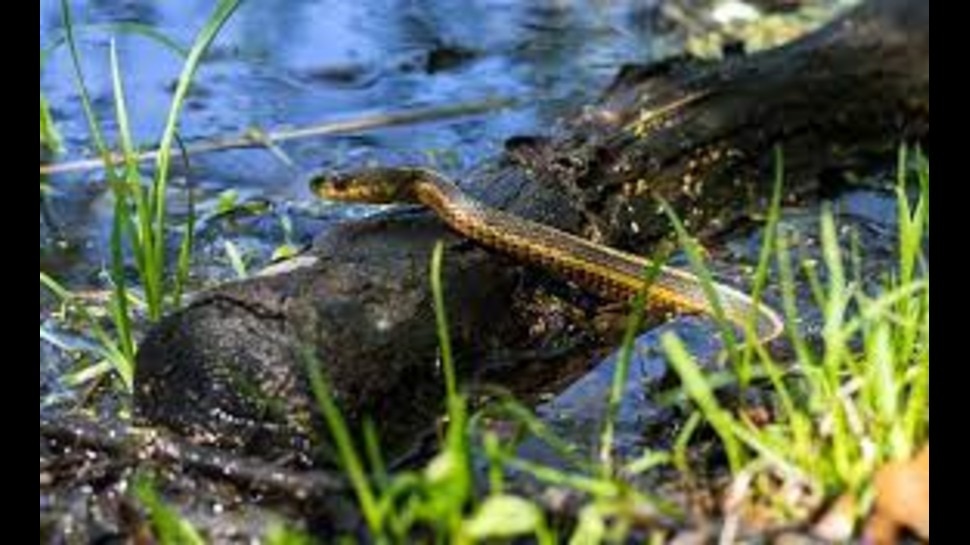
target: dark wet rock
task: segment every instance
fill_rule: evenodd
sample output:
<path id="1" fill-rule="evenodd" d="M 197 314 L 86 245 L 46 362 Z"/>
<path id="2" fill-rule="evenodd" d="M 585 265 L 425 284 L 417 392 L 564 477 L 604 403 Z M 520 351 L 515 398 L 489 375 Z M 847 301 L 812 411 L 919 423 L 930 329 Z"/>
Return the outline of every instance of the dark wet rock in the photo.
<path id="1" fill-rule="evenodd" d="M 161 323 L 141 347 L 135 400 L 143 417 L 189 433 L 233 438 L 230 442 L 262 453 L 282 437 L 307 437 L 312 434 L 311 415 L 314 404 L 305 387 L 303 349 L 307 349 L 325 370 L 343 408 L 351 418 L 370 414 L 381 430 L 393 435 L 391 424 L 400 425 L 416 418 L 426 423 L 442 398 L 442 383 L 436 365 L 435 319 L 427 286 L 431 248 L 438 239 L 449 240 L 444 278 L 453 340 L 461 351 L 480 350 L 501 338 L 503 323 L 488 320 L 509 306 L 514 270 L 453 238 L 433 217 L 404 213 L 342 226 L 318 241 L 312 261 L 297 269 L 226 286 L 201 297 L 186 309 Z"/>
<path id="2" fill-rule="evenodd" d="M 635 339 L 621 398 L 615 417 L 615 432 L 614 451 L 619 458 L 633 458 L 639 455 L 648 444 L 655 446 L 671 438 L 650 433 L 672 419 L 673 413 L 657 404 L 654 395 L 669 384 L 670 370 L 660 348 L 659 338 L 666 332 L 675 332 L 704 359 L 714 361 L 721 346 L 716 331 L 709 322 L 699 318 L 685 318 L 670 324 L 653 329 Z M 568 440 L 575 450 L 572 454 L 592 460 L 600 447 L 599 440 L 605 421 L 610 390 L 622 350 L 617 349 L 587 373 L 549 401 L 537 406 L 537 414 L 553 432 Z M 564 467 L 568 465 L 555 451 L 538 440 L 526 440 L 518 452 L 520 456 L 555 467 Z"/>

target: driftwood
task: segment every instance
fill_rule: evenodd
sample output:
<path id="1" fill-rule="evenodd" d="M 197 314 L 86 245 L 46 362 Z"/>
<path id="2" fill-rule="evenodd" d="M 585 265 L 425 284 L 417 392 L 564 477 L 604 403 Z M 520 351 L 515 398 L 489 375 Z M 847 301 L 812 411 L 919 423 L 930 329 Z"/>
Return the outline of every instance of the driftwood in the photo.
<path id="1" fill-rule="evenodd" d="M 291 162 L 276 145 L 282 142 L 305 138 L 353 133 L 363 131 L 405 125 L 413 125 L 455 117 L 482 114 L 515 104 L 513 100 L 486 100 L 478 102 L 386 113 L 319 123 L 306 127 L 282 129 L 267 131 L 252 129 L 239 136 L 215 138 L 191 143 L 185 146 L 184 152 L 191 155 L 236 149 L 255 148 L 261 147 L 278 154 L 288 166 Z M 100 169 L 105 167 L 104 158 L 96 157 L 63 163 L 49 164 L 50 152 L 45 146 L 41 146 L 40 176 Z M 156 161 L 160 152 L 156 149 L 139 154 L 135 159 L 139 162 Z M 114 154 L 109 157 L 111 165 L 124 164 L 125 157 L 121 154 Z"/>
<path id="2" fill-rule="evenodd" d="M 681 58 L 651 66 L 624 69 L 598 105 L 543 138 L 516 138 L 507 143 L 507 154 L 461 181 L 467 190 L 488 203 L 535 220 L 646 255 L 669 229 L 653 198 L 660 195 L 672 204 L 693 232 L 707 237 L 748 217 L 768 200 L 773 146 L 784 146 L 788 188 L 797 194 L 813 190 L 828 173 L 890 154 L 902 140 L 919 140 L 928 148 L 929 118 L 929 25 L 927 0 L 871 0 L 804 39 L 775 50 L 712 64 Z M 551 283 L 543 272 L 510 262 L 453 235 L 431 214 L 406 208 L 363 221 L 354 221 L 322 234 L 310 253 L 285 269 L 211 290 L 155 327 L 140 346 L 136 378 L 136 403 L 140 416 L 150 422 L 248 452 L 308 451 L 321 429 L 305 379 L 306 364 L 321 365 L 342 408 L 355 420 L 369 414 L 389 438 L 430 422 L 444 394 L 437 368 L 437 343 L 428 277 L 430 249 L 438 239 L 447 241 L 444 279 L 453 339 L 466 365 L 485 359 L 492 349 L 518 345 L 531 323 L 520 302 L 535 299 L 535 286 Z"/>

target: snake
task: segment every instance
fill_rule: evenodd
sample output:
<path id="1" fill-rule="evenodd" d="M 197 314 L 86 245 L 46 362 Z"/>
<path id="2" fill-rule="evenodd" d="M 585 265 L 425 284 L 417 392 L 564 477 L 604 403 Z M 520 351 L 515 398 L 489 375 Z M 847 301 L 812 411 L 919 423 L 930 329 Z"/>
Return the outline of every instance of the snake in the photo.
<path id="1" fill-rule="evenodd" d="M 451 179 L 432 169 L 421 167 L 371 167 L 344 173 L 332 172 L 316 174 L 310 178 L 310 188 L 317 196 L 330 201 L 370 204 L 418 204 L 429 208 L 454 231 L 482 245 L 527 263 L 547 269 L 608 300 L 629 301 L 644 290 L 649 304 L 684 312 L 720 316 L 745 332 L 754 317 L 754 332 L 757 342 L 768 343 L 780 336 L 784 328 L 784 322 L 773 308 L 728 285 L 715 281 L 709 283 L 718 302 L 712 302 L 702 278 L 689 271 L 655 262 L 489 206 L 467 194 Z"/>

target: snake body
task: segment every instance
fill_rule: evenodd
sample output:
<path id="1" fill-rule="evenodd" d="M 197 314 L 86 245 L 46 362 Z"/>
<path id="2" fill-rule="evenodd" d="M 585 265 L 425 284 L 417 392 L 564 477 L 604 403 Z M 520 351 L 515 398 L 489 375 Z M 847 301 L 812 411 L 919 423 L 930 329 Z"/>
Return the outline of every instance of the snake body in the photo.
<path id="1" fill-rule="evenodd" d="M 603 297 L 616 300 L 629 300 L 644 288 L 646 272 L 654 265 L 650 260 L 605 246 L 488 206 L 472 198 L 446 177 L 428 168 L 367 168 L 347 174 L 321 175 L 312 179 L 311 186 L 316 194 L 330 200 L 379 204 L 396 203 L 420 203 L 431 209 L 454 230 L 479 243 L 524 261 L 550 269 Z M 717 316 L 717 312 L 707 296 L 701 278 L 687 271 L 662 265 L 647 287 L 647 299 L 651 304 Z M 754 313 L 757 341 L 766 343 L 778 337 L 783 330 L 783 322 L 772 308 L 727 285 L 714 282 L 713 287 L 725 319 L 745 330 Z"/>

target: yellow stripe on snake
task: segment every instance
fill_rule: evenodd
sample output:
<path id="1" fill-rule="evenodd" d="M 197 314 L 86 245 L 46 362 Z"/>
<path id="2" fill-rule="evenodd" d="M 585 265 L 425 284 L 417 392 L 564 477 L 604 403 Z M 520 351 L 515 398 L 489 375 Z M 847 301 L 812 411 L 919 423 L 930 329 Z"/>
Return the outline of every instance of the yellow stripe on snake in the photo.
<path id="1" fill-rule="evenodd" d="M 653 266 L 653 262 L 490 207 L 470 197 L 443 175 L 425 168 L 370 168 L 346 174 L 317 176 L 311 182 L 312 191 L 324 198 L 339 201 L 378 204 L 399 203 L 420 203 L 431 209 L 454 230 L 479 243 L 529 263 L 539 265 L 554 271 L 599 295 L 612 299 L 629 300 L 644 288 L 646 272 Z M 662 265 L 647 287 L 646 294 L 649 302 L 685 311 L 718 315 L 709 300 L 699 277 L 687 271 Z M 778 314 L 770 307 L 729 286 L 715 282 L 713 287 L 725 318 L 745 331 L 754 315 L 757 340 L 763 343 L 771 342 L 782 333 L 784 325 Z"/>

